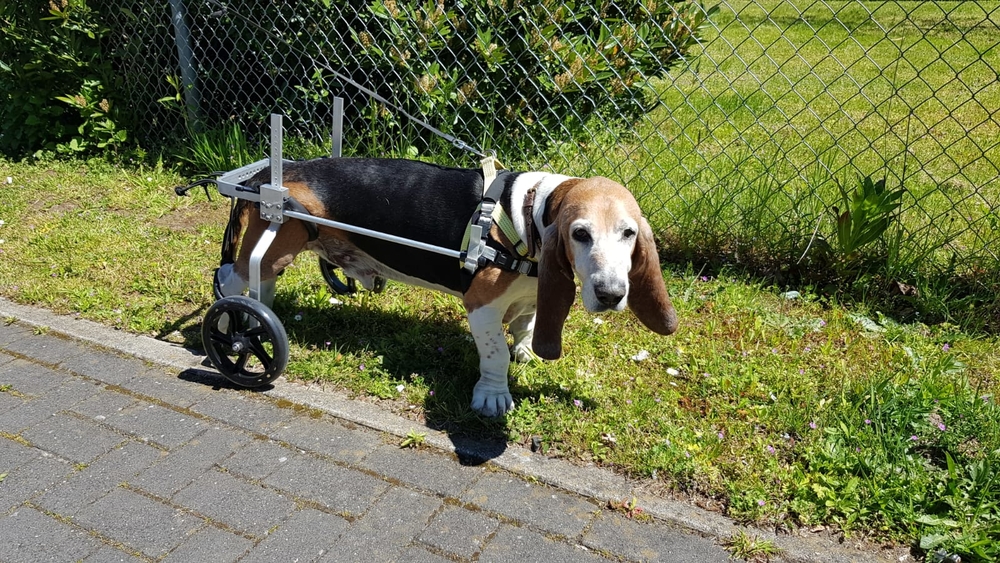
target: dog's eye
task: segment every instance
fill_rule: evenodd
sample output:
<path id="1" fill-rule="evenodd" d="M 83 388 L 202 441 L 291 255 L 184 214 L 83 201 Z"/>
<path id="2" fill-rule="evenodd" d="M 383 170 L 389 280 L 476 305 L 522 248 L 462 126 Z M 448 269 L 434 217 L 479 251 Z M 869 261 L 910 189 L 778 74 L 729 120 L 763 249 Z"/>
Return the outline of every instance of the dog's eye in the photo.
<path id="1" fill-rule="evenodd" d="M 577 241 L 583 243 L 589 242 L 591 239 L 591 235 L 586 229 L 582 228 L 578 228 L 572 231 L 572 238 Z"/>
<path id="2" fill-rule="evenodd" d="M 632 238 L 636 235 L 636 231 L 632 229 L 625 229 L 623 233 L 623 238 L 627 240 Z"/>

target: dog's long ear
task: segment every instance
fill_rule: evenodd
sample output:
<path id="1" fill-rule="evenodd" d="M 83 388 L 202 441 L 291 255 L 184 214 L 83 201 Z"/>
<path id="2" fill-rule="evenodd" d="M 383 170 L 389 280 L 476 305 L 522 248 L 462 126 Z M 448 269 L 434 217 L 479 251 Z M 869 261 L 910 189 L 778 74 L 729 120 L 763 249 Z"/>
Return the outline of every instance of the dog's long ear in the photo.
<path id="1" fill-rule="evenodd" d="M 532 349 L 540 357 L 546 359 L 558 359 L 561 355 L 561 340 L 563 326 L 575 297 L 576 290 L 573 271 L 559 229 L 558 221 L 547 227 L 543 237 L 544 242 L 539 262 L 538 288 L 536 306 L 536 317 L 533 334 Z"/>
<path id="2" fill-rule="evenodd" d="M 632 265 L 629 275 L 630 286 L 628 296 L 628 306 L 646 327 L 659 334 L 668 335 L 676 331 L 678 320 L 665 286 L 652 231 L 646 219 L 642 218 L 639 227 L 638 237 L 632 256 Z"/>

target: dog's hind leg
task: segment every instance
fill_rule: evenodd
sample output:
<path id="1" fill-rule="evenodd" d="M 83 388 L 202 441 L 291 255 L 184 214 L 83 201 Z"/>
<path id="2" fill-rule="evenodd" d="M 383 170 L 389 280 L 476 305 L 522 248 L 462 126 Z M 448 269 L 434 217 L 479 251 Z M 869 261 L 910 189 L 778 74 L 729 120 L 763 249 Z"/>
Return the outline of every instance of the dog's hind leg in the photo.
<path id="1" fill-rule="evenodd" d="M 304 249 L 309 237 L 307 230 L 301 221 L 293 220 L 283 225 L 267 250 L 261 263 L 261 284 L 259 300 L 270 308 L 273 304 L 276 288 L 276 281 L 278 274 L 292 263 L 297 255 Z M 249 266 L 250 256 L 261 236 L 270 224 L 257 217 L 250 219 L 236 262 L 228 272 L 228 278 L 221 277 L 224 269 L 220 268 L 219 282 L 225 288 L 228 281 L 230 291 L 241 293 L 246 289 L 249 278 Z"/>

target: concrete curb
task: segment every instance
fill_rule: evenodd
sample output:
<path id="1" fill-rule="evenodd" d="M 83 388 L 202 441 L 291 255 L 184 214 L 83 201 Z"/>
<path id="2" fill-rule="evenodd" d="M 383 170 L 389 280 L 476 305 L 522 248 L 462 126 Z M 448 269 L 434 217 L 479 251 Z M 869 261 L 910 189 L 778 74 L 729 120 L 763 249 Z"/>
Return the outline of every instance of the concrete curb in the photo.
<path id="1" fill-rule="evenodd" d="M 894 561 L 870 547 L 866 550 L 844 545 L 834 537 L 782 535 L 738 525 L 722 515 L 679 501 L 654 496 L 644 491 L 644 484 L 596 467 L 584 467 L 532 453 L 516 445 L 498 444 L 494 447 L 480 442 L 454 440 L 445 433 L 425 428 L 427 445 L 463 457 L 488 461 L 498 467 L 561 489 L 606 502 L 635 498 L 646 513 L 662 521 L 723 542 L 740 530 L 773 541 L 783 552 L 783 559 L 791 562 L 812 563 L 885 562 Z M 131 334 L 89 321 L 19 304 L 0 298 L 0 318 L 13 318 L 27 325 L 47 328 L 51 332 L 176 370 L 207 369 L 201 352 L 144 336 Z M 287 382 L 282 376 L 265 395 L 323 411 L 338 418 L 383 432 L 403 437 L 419 424 L 369 404 L 315 386 Z"/>

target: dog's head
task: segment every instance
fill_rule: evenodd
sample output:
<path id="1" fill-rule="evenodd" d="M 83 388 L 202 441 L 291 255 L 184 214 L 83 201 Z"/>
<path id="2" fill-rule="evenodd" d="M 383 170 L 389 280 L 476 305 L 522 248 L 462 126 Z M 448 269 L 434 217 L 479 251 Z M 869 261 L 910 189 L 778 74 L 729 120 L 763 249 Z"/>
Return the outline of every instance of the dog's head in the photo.
<path id="1" fill-rule="evenodd" d="M 540 257 L 536 320 L 532 348 L 541 358 L 552 359 L 560 358 L 562 328 L 575 296 L 574 276 L 581 280 L 583 305 L 590 312 L 619 311 L 628 306 L 645 326 L 656 333 L 668 335 L 677 329 L 676 314 L 666 290 L 651 230 L 632 194 L 620 184 L 604 177 L 567 180 L 552 192 L 547 203 L 542 252 Z"/>

